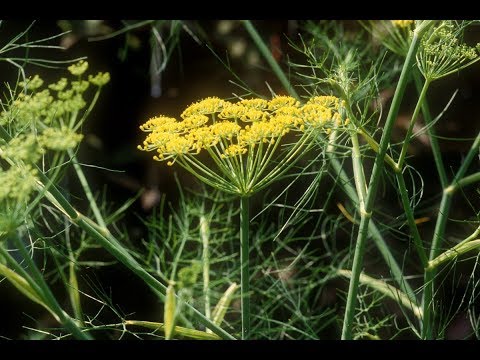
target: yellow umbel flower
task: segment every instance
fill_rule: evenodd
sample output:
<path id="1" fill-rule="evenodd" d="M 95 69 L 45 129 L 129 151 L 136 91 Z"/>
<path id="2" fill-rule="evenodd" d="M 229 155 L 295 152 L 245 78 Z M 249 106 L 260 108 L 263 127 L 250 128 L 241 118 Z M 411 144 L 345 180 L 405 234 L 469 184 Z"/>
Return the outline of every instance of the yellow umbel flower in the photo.
<path id="1" fill-rule="evenodd" d="M 83 60 L 81 60 L 78 62 L 68 67 L 69 72 L 73 75 L 78 76 L 82 75 L 88 68 L 89 63 Z"/>
<path id="2" fill-rule="evenodd" d="M 228 192 L 244 195 L 250 194 L 265 186 L 289 166 L 301 148 L 309 143 L 309 135 L 320 130 L 327 133 L 335 126 L 343 126 L 339 110 L 340 104 L 338 98 L 331 96 L 319 96 L 312 98 L 303 106 L 294 98 L 287 96 L 277 96 L 269 101 L 262 99 L 247 99 L 232 103 L 216 97 L 209 97 L 194 103 L 186 108 L 181 115 L 182 120 L 162 115 L 150 119 L 139 128 L 143 131 L 149 133 L 138 149 L 145 151 L 157 151 L 154 160 L 167 162 L 168 166 L 178 163 L 206 183 Z M 276 158 L 279 162 L 272 161 L 274 154 L 279 153 L 279 143 L 284 136 L 292 132 L 297 135 L 296 140 L 288 150 L 287 155 Z M 205 164 L 196 157 L 204 149 L 215 164 Z M 269 161 L 272 168 L 269 173 Z"/>
<path id="3" fill-rule="evenodd" d="M 245 99 L 240 101 L 239 104 L 248 108 L 252 108 L 258 110 L 264 110 L 268 108 L 268 101 L 263 99 L 257 99 L 253 98 L 255 99 Z"/>
<path id="4" fill-rule="evenodd" d="M 271 110 L 277 110 L 284 107 L 289 106 L 295 106 L 297 107 L 301 104 L 296 99 L 290 96 L 277 96 L 273 98 L 273 99 L 269 101 L 268 105 L 268 109 Z"/>
<path id="5" fill-rule="evenodd" d="M 231 144 L 225 151 L 223 155 L 222 153 L 222 157 L 228 157 L 245 154 L 247 152 L 247 148 L 241 146 L 237 144 Z"/>
<path id="6" fill-rule="evenodd" d="M 187 107 L 181 115 L 181 117 L 185 119 L 187 117 L 194 115 L 198 115 L 213 114 L 219 112 L 226 106 L 230 103 L 217 97 L 208 97 Z"/>

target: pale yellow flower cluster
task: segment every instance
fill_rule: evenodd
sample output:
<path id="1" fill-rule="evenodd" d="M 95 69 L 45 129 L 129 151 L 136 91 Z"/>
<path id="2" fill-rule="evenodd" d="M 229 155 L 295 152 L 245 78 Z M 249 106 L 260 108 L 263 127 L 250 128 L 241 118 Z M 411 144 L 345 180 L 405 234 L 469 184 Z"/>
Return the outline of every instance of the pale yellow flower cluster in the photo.
<path id="1" fill-rule="evenodd" d="M 162 115 L 149 120 L 144 124 L 140 126 L 141 130 L 149 133 L 142 145 L 137 146 L 141 150 L 147 151 L 156 150 L 158 154 L 154 159 L 160 161 L 166 160 L 189 154 L 194 155 L 199 153 L 203 149 L 214 151 L 222 158 L 240 156 L 246 153 L 260 143 L 273 143 L 291 131 L 303 132 L 309 129 L 322 129 L 328 132 L 330 128 L 340 126 L 342 122 L 338 111 L 339 107 L 339 99 L 333 96 L 319 96 L 311 98 L 306 104 L 302 105 L 294 98 L 287 96 L 276 96 L 270 101 L 259 99 L 245 99 L 234 103 L 215 97 L 209 97 L 192 104 L 183 111 L 180 120 Z M 172 166 L 173 161 L 167 163 Z"/>
<path id="2" fill-rule="evenodd" d="M 413 20 L 391 20 L 393 25 L 400 28 L 405 28 L 409 27 L 414 24 L 415 21 Z"/>

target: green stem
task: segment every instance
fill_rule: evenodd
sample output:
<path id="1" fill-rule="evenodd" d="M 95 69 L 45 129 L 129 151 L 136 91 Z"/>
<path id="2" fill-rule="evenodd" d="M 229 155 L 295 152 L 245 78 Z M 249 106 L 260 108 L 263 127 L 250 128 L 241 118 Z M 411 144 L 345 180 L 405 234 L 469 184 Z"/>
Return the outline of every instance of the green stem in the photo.
<path id="1" fill-rule="evenodd" d="M 480 248 L 480 239 L 475 239 L 477 240 L 473 240 L 466 242 L 462 242 L 444 252 L 428 263 L 428 269 L 429 271 L 437 267 L 445 262 L 449 261 L 465 253 L 475 249 Z"/>
<path id="2" fill-rule="evenodd" d="M 465 177 L 464 177 L 453 183 L 444 190 L 445 193 L 451 194 L 455 193 L 458 190 L 464 187 L 480 181 L 480 172 L 478 172 Z"/>
<path id="3" fill-rule="evenodd" d="M 243 195 L 240 199 L 240 237 L 241 249 L 240 253 L 241 267 L 241 307 L 242 311 L 241 315 L 242 321 L 242 340 L 249 339 L 250 335 L 250 308 L 249 279 L 250 275 L 249 268 L 249 197 Z"/>
<path id="4" fill-rule="evenodd" d="M 371 136 L 363 127 L 359 126 L 357 131 L 363 138 L 368 144 L 372 150 L 378 153 L 379 149 L 379 145 L 374 138 L 371 137 Z M 397 165 L 395 161 L 392 159 L 390 155 L 386 154 L 385 156 L 385 160 L 388 165 L 395 171 L 398 171 Z"/>
<path id="5" fill-rule="evenodd" d="M 96 220 L 99 225 L 105 228 L 107 228 L 104 220 L 98 207 L 89 185 L 87 180 L 81 167 L 78 162 L 77 158 L 71 149 L 69 148 L 68 153 L 71 159 L 78 178 L 89 202 L 90 207 L 92 210 Z"/>
<path id="6" fill-rule="evenodd" d="M 477 239 L 480 234 L 480 225 L 472 234 L 452 248 L 439 255 L 434 259 L 429 261 L 428 266 L 429 270 L 430 270 L 438 266 L 443 263 L 443 262 L 452 258 L 450 255 L 452 255 L 452 253 L 458 253 L 458 249 L 463 247 L 464 245 L 469 243 L 473 241 L 478 241 L 478 239 Z"/>
<path id="7" fill-rule="evenodd" d="M 260 52 L 266 60 L 280 81 L 287 92 L 297 99 L 300 99 L 298 95 L 287 78 L 277 62 L 271 54 L 271 52 L 265 43 L 260 36 L 256 29 L 253 25 L 249 20 L 243 20 L 243 24 L 247 31 L 249 33 Z"/>
<path id="8" fill-rule="evenodd" d="M 399 80 L 387 118 L 380 143 L 380 148 L 375 160 L 366 198 L 365 211 L 361 213 L 361 220 L 355 250 L 352 268 L 352 276 L 350 280 L 345 314 L 342 331 L 342 339 L 348 340 L 352 339 L 352 329 L 356 305 L 360 274 L 362 270 L 363 263 L 363 259 L 370 220 L 378 186 L 383 168 L 385 155 L 389 144 L 391 134 L 405 90 L 414 63 L 416 59 L 416 54 L 419 47 L 421 38 L 428 27 L 429 22 L 426 21 L 414 31 L 412 40 Z"/>
<path id="9" fill-rule="evenodd" d="M 414 302 L 412 303 L 411 299 L 405 294 L 393 286 L 385 282 L 385 281 L 373 278 L 365 274 L 361 274 L 360 278 L 360 282 L 364 285 L 368 286 L 376 290 L 397 302 L 397 304 L 406 308 L 412 311 L 417 318 L 422 319 L 422 309 Z M 349 278 L 351 277 L 351 271 L 340 269 L 336 272 L 340 275 Z"/>
<path id="10" fill-rule="evenodd" d="M 203 249 L 202 253 L 203 273 L 203 289 L 205 313 L 206 318 L 211 319 L 210 296 L 209 292 L 210 274 L 209 257 L 210 259 L 209 250 L 209 223 L 202 210 L 202 214 L 200 217 L 200 236 L 202 241 Z"/>
<path id="11" fill-rule="evenodd" d="M 403 207 L 406 215 L 408 224 L 413 236 L 414 245 L 422 263 L 423 268 L 424 266 L 425 268 L 428 262 L 428 258 L 421 238 L 418 229 L 415 219 L 413 210 L 411 206 L 403 174 L 403 172 L 397 172 L 396 177 Z"/>
<path id="12" fill-rule="evenodd" d="M 407 132 L 404 139 L 399 158 L 397 164 L 398 169 L 402 169 L 403 165 L 406 155 L 409 143 L 410 143 L 411 137 L 415 123 L 425 98 L 428 89 L 430 84 L 430 80 L 426 80 L 421 91 L 416 105 L 408 127 Z"/>
<path id="13" fill-rule="evenodd" d="M 448 181 L 444 165 L 438 140 L 436 136 L 436 130 L 430 124 L 432 123 L 432 119 L 427 99 L 425 98 L 422 104 L 422 111 L 425 123 L 427 127 L 427 133 L 429 138 L 433 156 L 439 177 L 442 188 L 446 188 Z M 418 93 L 420 94 L 422 90 L 421 78 L 421 74 L 417 68 L 413 73 L 413 76 Z"/>

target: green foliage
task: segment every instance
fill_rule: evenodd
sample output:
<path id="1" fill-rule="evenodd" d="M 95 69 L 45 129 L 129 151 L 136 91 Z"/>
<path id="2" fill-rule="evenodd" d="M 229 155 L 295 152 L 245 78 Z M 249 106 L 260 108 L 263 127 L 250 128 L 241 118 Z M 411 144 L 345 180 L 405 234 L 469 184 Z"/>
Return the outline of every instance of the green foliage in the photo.
<path id="1" fill-rule="evenodd" d="M 56 321 L 54 327 L 42 324 L 34 313 L 31 338 L 186 339 L 387 339 L 400 338 L 445 339 L 454 320 L 461 315 L 469 319 L 468 338 L 479 337 L 478 295 L 478 212 L 467 187 L 480 181 L 479 172 L 468 172 L 480 146 L 480 134 L 476 136 L 460 167 L 447 172 L 435 131 L 438 121 L 452 121 L 447 111 L 433 118 L 428 107 L 430 84 L 477 62 L 479 46 L 465 44 L 464 34 L 473 21 L 388 21 L 364 21 L 352 31 L 337 21 L 301 22 L 301 35 L 288 41 L 299 57 L 290 60 L 288 77 L 251 21 L 244 21 L 245 30 L 289 96 L 272 94 L 247 100 L 244 95 L 235 103 L 212 96 L 187 108 L 180 121 L 163 115 L 149 120 L 141 129 L 149 133 L 142 150 L 158 150 L 157 159 L 178 163 L 201 180 L 190 190 L 178 181 L 178 195 L 167 203 L 165 194 L 150 216 L 139 216 L 146 232 L 140 242 L 133 241 L 122 217 L 136 198 L 118 207 L 107 200 L 108 190 L 101 197 L 94 194 L 76 154 L 83 138 L 81 129 L 111 76 L 107 73 L 89 74 L 86 60 L 73 63 L 50 85 L 38 76 L 27 77 L 18 58 L 1 58 L 20 69 L 17 83 L 7 86 L 0 116 L 0 273 L 15 290 Z M 114 263 L 137 277 L 161 304 L 150 320 L 122 312 L 122 299 L 114 298 L 92 274 Z M 140 21 L 123 24 L 127 27 L 106 37 L 127 33 L 147 25 L 152 35 L 152 73 L 160 74 L 177 42 L 181 22 Z M 409 146 L 421 134 L 428 138 L 438 174 L 425 174 L 414 167 Z M 408 93 L 416 104 L 399 142 L 393 140 L 392 129 L 413 80 L 418 93 Z M 454 199 L 466 201 L 472 211 L 455 224 L 451 206 Z M 39 45 L 39 41 L 21 43 L 23 32 L 0 48 L 0 55 L 15 49 Z M 73 196 L 63 179 L 69 168 L 78 179 L 84 194 Z M 439 194 L 432 196 L 425 191 L 427 178 L 439 176 Z M 312 110 L 316 104 L 334 99 L 334 112 Z M 165 24 L 173 26 L 166 48 L 160 31 Z M 393 92 L 391 105 L 379 98 L 387 91 Z M 105 249 L 114 258 L 110 262 L 99 256 Z M 76 199 L 84 200 L 81 213 L 76 207 Z M 420 115 L 427 125 L 418 131 Z M 382 195 L 393 192 L 391 203 Z M 254 94 L 244 82 L 241 89 Z M 32 63 L 53 65 L 37 59 Z M 206 163 L 200 151 L 210 156 Z"/>

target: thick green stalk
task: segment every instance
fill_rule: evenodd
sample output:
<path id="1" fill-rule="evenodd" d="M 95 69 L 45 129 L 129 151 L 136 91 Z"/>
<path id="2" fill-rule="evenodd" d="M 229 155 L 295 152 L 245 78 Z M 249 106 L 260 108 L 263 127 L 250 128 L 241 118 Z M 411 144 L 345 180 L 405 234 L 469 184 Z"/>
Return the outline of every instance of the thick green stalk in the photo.
<path id="1" fill-rule="evenodd" d="M 377 153 L 378 153 L 379 149 L 379 145 L 374 138 L 372 138 L 370 134 L 361 126 L 358 127 L 358 132 L 369 145 L 371 149 Z M 385 156 L 385 160 L 388 165 L 395 171 L 398 171 L 397 165 L 395 161 L 392 159 L 390 155 L 386 154 Z"/>
<path id="2" fill-rule="evenodd" d="M 446 174 L 445 167 L 443 162 L 440 148 L 439 144 L 434 127 L 429 125 L 433 122 L 432 121 L 431 115 L 427 99 L 425 98 L 422 104 L 422 111 L 425 123 L 427 127 L 427 133 L 429 138 L 433 156 L 439 177 L 442 188 L 445 188 L 448 184 L 448 178 Z M 413 72 L 413 76 L 417 90 L 420 96 L 422 89 L 422 84 L 421 75 L 418 69 Z"/>
<path id="3" fill-rule="evenodd" d="M 247 31 L 249 33 L 260 52 L 266 60 L 284 87 L 287 92 L 297 99 L 300 99 L 298 95 L 279 65 L 272 55 L 271 52 L 253 25 L 249 20 L 244 20 L 243 24 Z"/>
<path id="4" fill-rule="evenodd" d="M 397 302 L 398 305 L 403 307 L 412 311 L 417 318 L 422 319 L 422 309 L 411 301 L 409 297 L 398 289 L 393 286 L 382 280 L 376 279 L 369 276 L 365 274 L 361 274 L 360 278 L 360 282 L 364 285 L 368 286 L 376 290 Z M 351 271 L 340 269 L 336 272 L 340 275 L 349 278 L 351 277 Z"/>
<path id="5" fill-rule="evenodd" d="M 420 259 L 423 267 L 426 267 L 428 262 L 428 258 L 421 238 L 418 229 L 415 219 L 413 210 L 411 206 L 403 174 L 402 172 L 396 172 L 396 177 L 403 207 L 406 215 L 408 224 L 412 234 L 415 248 Z"/>
<path id="6" fill-rule="evenodd" d="M 242 340 L 249 339 L 250 335 L 250 305 L 249 282 L 250 273 L 249 270 L 249 197 L 243 195 L 240 199 L 240 237 L 241 249 L 240 253 L 241 265 L 241 308 L 242 330 Z"/>
<path id="7" fill-rule="evenodd" d="M 349 286 L 346 308 L 342 332 L 342 339 L 348 340 L 352 339 L 352 329 L 356 305 L 360 274 L 362 270 L 364 254 L 369 225 L 378 186 L 383 168 L 385 155 L 389 144 L 391 134 L 412 68 L 416 58 L 416 54 L 420 44 L 421 39 L 428 26 L 429 22 L 423 22 L 414 32 L 411 44 L 403 66 L 399 80 L 386 121 L 380 143 L 380 148 L 375 160 L 366 198 L 365 210 L 361 214 L 361 220 L 355 250 L 352 268 L 352 275 Z"/>
<path id="8" fill-rule="evenodd" d="M 426 268 L 424 276 L 424 289 L 422 303 L 423 314 L 424 314 L 422 329 L 422 338 L 428 340 L 433 339 L 433 328 L 432 319 L 434 287 L 433 280 L 435 276 L 435 269 Z M 431 260 L 436 257 L 437 252 L 436 249 L 443 239 L 443 235 L 444 235 L 452 200 L 452 193 L 446 194 L 444 191 L 441 201 L 436 224 L 435 227 L 430 255 L 429 259 Z"/>

